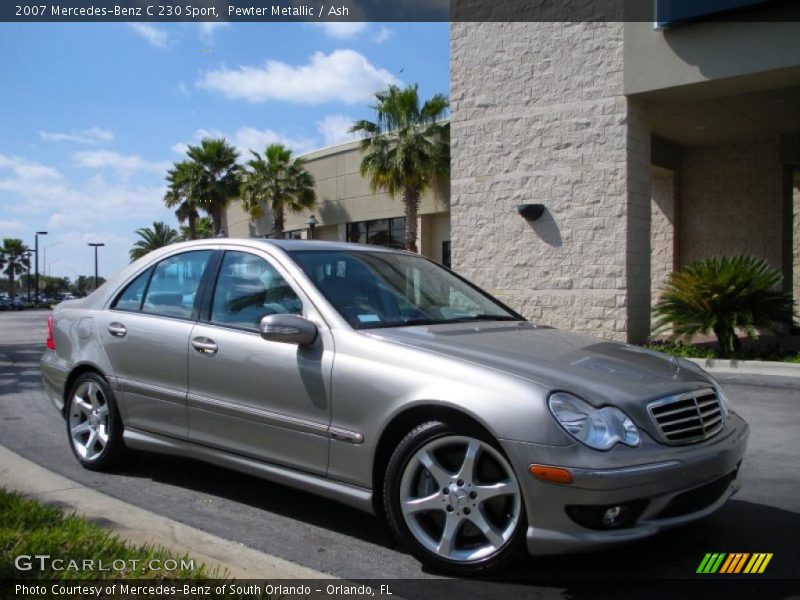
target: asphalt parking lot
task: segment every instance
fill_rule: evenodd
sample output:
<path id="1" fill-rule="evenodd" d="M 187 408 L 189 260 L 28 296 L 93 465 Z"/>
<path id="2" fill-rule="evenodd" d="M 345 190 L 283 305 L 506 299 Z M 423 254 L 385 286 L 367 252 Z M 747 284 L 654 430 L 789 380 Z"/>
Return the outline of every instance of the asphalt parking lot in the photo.
<path id="1" fill-rule="evenodd" d="M 349 579 L 402 579 L 397 593 L 408 598 L 439 598 L 445 593 L 452 594 L 454 584 L 422 570 L 419 563 L 397 546 L 383 521 L 305 493 L 189 460 L 147 454 L 125 473 L 110 475 L 81 470 L 68 448 L 64 423 L 42 391 L 37 361 L 43 351 L 45 311 L 17 313 L 0 313 L 0 444 L 64 476 L 141 507 L 304 566 Z M 735 408 L 751 425 L 750 445 L 742 470 L 742 490 L 720 511 L 704 520 L 639 543 L 597 553 L 524 560 L 501 580 L 460 582 L 471 598 L 598 597 L 596 592 L 623 584 L 641 590 L 641 597 L 693 597 L 700 588 L 708 598 L 733 583 L 714 576 L 704 580 L 694 573 L 705 552 L 774 552 L 774 557 L 757 590 L 762 600 L 800 595 L 800 378 L 747 376 L 722 377 Z M 736 590 L 750 590 L 746 581 L 737 579 Z M 684 595 L 666 591 L 675 586 L 688 590 Z M 777 587 L 765 585 L 768 580 L 782 580 Z"/>

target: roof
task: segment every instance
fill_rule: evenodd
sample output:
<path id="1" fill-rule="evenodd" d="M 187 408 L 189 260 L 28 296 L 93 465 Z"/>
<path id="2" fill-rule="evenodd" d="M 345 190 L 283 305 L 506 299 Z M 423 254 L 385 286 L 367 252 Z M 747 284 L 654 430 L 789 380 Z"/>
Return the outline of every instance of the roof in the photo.
<path id="1" fill-rule="evenodd" d="M 335 241 L 301 240 L 254 238 L 216 238 L 214 239 L 197 240 L 190 242 L 184 242 L 186 246 L 214 243 L 218 243 L 223 246 L 228 244 L 235 245 L 244 245 L 255 247 L 266 245 L 277 247 L 287 252 L 304 250 L 357 251 L 397 253 L 405 251 L 381 246 Z"/>

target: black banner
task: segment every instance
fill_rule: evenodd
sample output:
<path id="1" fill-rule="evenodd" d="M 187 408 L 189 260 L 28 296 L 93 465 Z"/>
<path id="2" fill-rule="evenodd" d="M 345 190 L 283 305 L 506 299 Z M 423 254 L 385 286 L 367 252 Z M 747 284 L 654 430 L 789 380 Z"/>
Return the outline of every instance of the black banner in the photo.
<path id="1" fill-rule="evenodd" d="M 0 581 L 0 598 L 34 600 L 86 600 L 99 598 L 106 600 L 253 600 L 257 599 L 288 600 L 438 600 L 445 598 L 483 598 L 495 600 L 528 600 L 532 598 L 567 598 L 573 600 L 630 599 L 675 600 L 724 598 L 728 600 L 788 600 L 800 597 L 800 581 L 784 580 L 742 575 L 738 576 L 700 576 L 677 580 L 637 578 L 627 580 L 609 579 L 498 580 L 429 578 L 425 579 L 391 579 L 349 580 L 327 579 L 297 580 L 185 580 L 173 579 L 151 580 L 85 580 L 77 579 Z"/>
<path id="2" fill-rule="evenodd" d="M 4 0 L 0 5 L 0 22 L 37 22 L 144 21 L 157 22 L 176 21 L 279 22 L 302 21 L 447 22 L 574 22 L 635 21 L 671 26 L 690 21 L 705 20 L 721 21 L 740 20 L 755 22 L 800 20 L 800 6 L 794 0 L 109 0 Z"/>

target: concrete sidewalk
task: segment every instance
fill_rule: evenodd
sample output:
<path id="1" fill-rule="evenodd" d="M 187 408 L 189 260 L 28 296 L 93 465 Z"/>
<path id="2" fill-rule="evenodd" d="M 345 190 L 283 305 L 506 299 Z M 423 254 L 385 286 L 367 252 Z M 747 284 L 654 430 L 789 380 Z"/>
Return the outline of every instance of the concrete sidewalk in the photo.
<path id="1" fill-rule="evenodd" d="M 800 377 L 800 364 L 771 361 L 744 360 L 728 359 L 711 359 L 689 358 L 688 360 L 697 364 L 707 371 L 712 374 L 735 374 L 792 377 Z"/>
<path id="2" fill-rule="evenodd" d="M 137 545 L 149 544 L 162 546 L 179 557 L 187 554 L 211 569 L 217 567 L 231 577 L 245 579 L 313 579 L 334 577 L 258 551 L 167 518 L 101 493 L 46 469 L 0 445 L 0 485 L 11 491 L 16 491 L 45 504 L 53 505 L 109 528 L 125 539 Z"/>

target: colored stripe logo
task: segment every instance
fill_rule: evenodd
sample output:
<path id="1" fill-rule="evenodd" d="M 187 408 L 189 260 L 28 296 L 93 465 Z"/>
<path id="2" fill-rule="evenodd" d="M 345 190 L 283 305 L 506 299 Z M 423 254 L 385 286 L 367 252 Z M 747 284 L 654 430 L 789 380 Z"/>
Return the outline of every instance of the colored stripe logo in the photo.
<path id="1" fill-rule="evenodd" d="M 767 566 L 773 557 L 773 553 L 706 553 L 696 571 L 699 574 L 760 574 L 765 572 Z"/>

